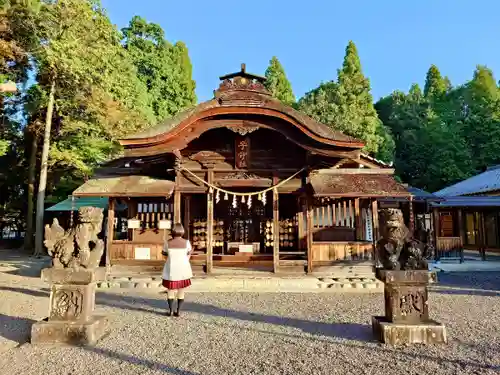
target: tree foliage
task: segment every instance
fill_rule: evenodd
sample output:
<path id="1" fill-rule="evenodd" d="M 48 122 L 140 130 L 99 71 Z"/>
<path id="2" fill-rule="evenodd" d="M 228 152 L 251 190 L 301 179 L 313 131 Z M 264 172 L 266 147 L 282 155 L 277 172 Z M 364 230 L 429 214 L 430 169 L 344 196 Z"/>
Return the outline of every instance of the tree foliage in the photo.
<path id="1" fill-rule="evenodd" d="M 491 70 L 483 66 L 478 66 L 471 80 L 463 85 L 452 87 L 450 81 L 442 75 L 436 66 L 432 65 L 427 73 L 423 93 L 417 85 L 413 85 L 408 94 L 397 91 L 375 103 L 380 118 L 393 134 L 395 143 L 395 163 L 396 171 L 403 181 L 420 188 L 435 191 L 469 177 L 481 171 L 486 167 L 500 162 L 500 92 Z"/>
<path id="2" fill-rule="evenodd" d="M 366 144 L 365 151 L 375 156 L 390 160 L 393 150 L 393 144 L 390 133 L 380 120 L 374 107 L 368 78 L 364 77 L 356 46 L 351 40 L 347 46 L 342 68 L 338 70 L 337 81 L 324 82 L 317 88 L 309 92 L 299 100 L 299 108 L 313 118 L 347 134 L 363 140 Z"/>
<path id="3" fill-rule="evenodd" d="M 165 39 L 164 32 L 158 24 L 149 23 L 141 17 L 135 16 L 130 22 L 128 27 L 122 29 L 124 46 L 137 69 L 139 79 L 146 85 L 151 100 L 150 104 L 158 121 L 171 117 L 183 110 L 196 104 L 195 83 L 192 78 L 192 67 L 187 48 L 183 42 L 177 42 L 174 46 Z"/>
<path id="4" fill-rule="evenodd" d="M 153 125 L 161 118 L 170 116 L 196 102 L 192 69 L 186 46 L 181 42 L 172 45 L 165 40 L 161 28 L 147 30 L 148 34 L 135 30 L 145 43 L 154 35 L 161 50 L 152 64 L 163 64 L 159 70 L 145 71 L 137 57 L 141 49 L 148 52 L 143 44 L 129 49 L 127 37 L 113 26 L 98 0 L 0 0 L 0 79 L 15 79 L 22 89 L 2 110 L 2 116 L 8 116 L 8 131 L 0 131 L 0 152 L 5 151 L 0 169 L 0 189 L 2 198 L 13 201 L 28 193 L 28 208 L 24 202 L 21 209 L 31 216 L 33 191 L 35 186 L 32 174 L 37 177 L 39 191 L 47 192 L 47 199 L 53 201 L 63 199 L 79 184 L 91 175 L 96 166 L 116 156 L 119 151 L 118 139 Z M 14 171 L 20 172 L 14 183 L 10 177 Z M 46 190 L 43 183 L 44 170 L 47 171 Z M 154 76 L 156 88 L 147 79 Z M 6 148 L 5 139 L 13 140 Z M 45 198 L 41 200 L 42 213 Z M 162 58 L 168 63 L 168 67 L 163 63 Z M 43 133 L 44 123 L 47 132 Z"/>
<path id="5" fill-rule="evenodd" d="M 273 56 L 265 73 L 266 80 L 265 85 L 266 87 L 272 95 L 274 97 L 282 102 L 287 105 L 292 105 L 296 102 L 295 96 L 293 93 L 292 87 L 290 82 L 287 78 L 283 67 L 279 61 L 277 57 Z"/>

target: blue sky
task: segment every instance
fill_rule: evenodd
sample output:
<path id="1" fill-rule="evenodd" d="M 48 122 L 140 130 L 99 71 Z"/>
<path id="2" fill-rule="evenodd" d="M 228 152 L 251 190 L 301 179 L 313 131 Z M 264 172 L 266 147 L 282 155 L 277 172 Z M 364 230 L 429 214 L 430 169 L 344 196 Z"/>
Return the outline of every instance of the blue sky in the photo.
<path id="1" fill-rule="evenodd" d="M 139 15 L 162 26 L 170 42 L 181 40 L 187 44 L 193 65 L 193 76 L 197 84 L 197 94 L 200 101 L 210 99 L 221 75 L 239 70 L 240 64 L 245 61 L 249 72 L 263 75 L 272 55 L 276 55 L 282 64 L 298 98 L 321 82 L 335 79 L 337 70 L 341 66 L 347 42 L 352 39 L 357 45 L 364 72 L 370 79 L 375 100 L 397 89 L 406 91 L 413 82 L 423 84 L 429 64 L 436 64 L 444 75 L 448 75 L 454 85 L 460 84 L 471 78 L 476 64 L 484 64 L 491 68 L 500 80 L 500 0 L 353 0 L 349 1 L 327 0 L 254 0 L 250 1 L 220 0 L 101 0 L 112 21 L 120 28 L 127 25 L 132 16 Z"/>

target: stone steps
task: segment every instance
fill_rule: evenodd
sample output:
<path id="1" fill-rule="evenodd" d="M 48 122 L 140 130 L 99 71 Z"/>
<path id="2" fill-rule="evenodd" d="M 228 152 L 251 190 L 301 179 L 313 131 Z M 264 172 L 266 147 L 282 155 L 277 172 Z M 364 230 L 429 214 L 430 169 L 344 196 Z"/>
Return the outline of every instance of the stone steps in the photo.
<path id="1" fill-rule="evenodd" d="M 317 292 L 340 291 L 363 291 L 378 292 L 383 291 L 383 283 L 377 280 L 373 277 L 357 278 L 318 278 L 310 276 L 298 277 L 259 276 L 247 277 L 234 277 L 214 276 L 216 277 L 193 278 L 190 292 L 293 292 Z M 139 276 L 133 277 L 111 277 L 108 281 L 98 283 L 98 289 L 122 289 L 163 290 L 161 277 L 157 276 L 153 277 Z"/>

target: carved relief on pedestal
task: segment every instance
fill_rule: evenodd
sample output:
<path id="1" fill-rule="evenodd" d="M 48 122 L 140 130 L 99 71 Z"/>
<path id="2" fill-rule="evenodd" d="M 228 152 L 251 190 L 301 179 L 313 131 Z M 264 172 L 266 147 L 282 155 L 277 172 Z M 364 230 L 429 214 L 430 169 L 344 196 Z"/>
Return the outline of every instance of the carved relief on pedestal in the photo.
<path id="1" fill-rule="evenodd" d="M 64 320 L 74 320 L 78 319 L 82 315 L 83 309 L 83 301 L 84 297 L 82 292 L 78 290 L 70 290 L 63 289 L 53 292 L 51 311 L 51 319 Z"/>
<path id="2" fill-rule="evenodd" d="M 404 294 L 399 296 L 399 304 L 400 314 L 405 317 L 409 317 L 414 316 L 420 319 L 424 317 L 425 307 L 426 302 L 425 295 L 422 291 L 416 290 L 411 290 Z"/>

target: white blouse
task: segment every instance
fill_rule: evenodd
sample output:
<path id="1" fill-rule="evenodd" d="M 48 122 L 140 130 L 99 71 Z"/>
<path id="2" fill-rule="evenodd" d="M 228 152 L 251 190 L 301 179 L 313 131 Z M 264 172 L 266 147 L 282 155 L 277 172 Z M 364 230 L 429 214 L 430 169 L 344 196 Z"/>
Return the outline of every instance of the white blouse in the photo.
<path id="1" fill-rule="evenodd" d="M 190 242 L 187 240 L 185 248 L 167 248 L 167 245 L 165 245 L 164 252 L 168 254 L 168 258 L 164 266 L 162 276 L 163 280 L 176 281 L 189 279 L 193 277 L 191 266 L 188 255 L 192 248 Z"/>

